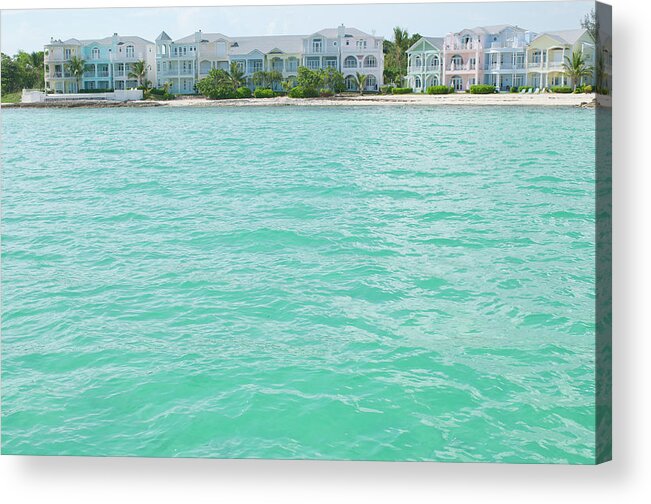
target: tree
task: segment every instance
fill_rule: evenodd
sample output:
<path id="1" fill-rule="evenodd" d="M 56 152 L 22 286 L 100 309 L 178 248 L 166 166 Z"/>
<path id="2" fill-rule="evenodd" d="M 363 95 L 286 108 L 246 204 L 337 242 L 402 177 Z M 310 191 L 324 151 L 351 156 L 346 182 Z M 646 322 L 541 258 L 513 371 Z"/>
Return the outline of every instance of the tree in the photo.
<path id="1" fill-rule="evenodd" d="M 241 87 L 245 81 L 244 78 L 244 71 L 237 62 L 234 61 L 230 63 L 230 71 L 225 73 L 228 75 L 232 85 L 234 89 Z"/>
<path id="2" fill-rule="evenodd" d="M 79 91 L 81 87 L 81 78 L 84 72 L 85 66 L 85 61 L 77 56 L 73 56 L 67 64 L 66 67 L 68 72 L 76 79 L 77 87 L 77 91 Z"/>
<path id="3" fill-rule="evenodd" d="M 599 45 L 599 35 L 600 27 L 599 20 L 594 9 L 592 9 L 588 15 L 587 13 L 581 22 L 581 28 L 586 29 L 596 45 Z"/>
<path id="4" fill-rule="evenodd" d="M 585 59 L 583 53 L 577 50 L 573 52 L 571 56 L 565 56 L 565 61 L 563 64 L 563 72 L 570 80 L 573 85 L 574 90 L 584 77 L 590 77 L 593 73 L 592 67 L 586 65 Z"/>
<path id="5" fill-rule="evenodd" d="M 318 91 L 323 86 L 323 81 L 321 73 L 310 69 L 304 66 L 298 67 L 297 78 L 298 85 L 304 89 Z"/>
<path id="6" fill-rule="evenodd" d="M 581 27 L 587 30 L 595 44 L 595 52 L 596 56 L 595 63 L 595 86 L 598 92 L 601 89 L 606 76 L 603 50 L 600 39 L 600 24 L 594 8 L 581 20 Z"/>
<path id="7" fill-rule="evenodd" d="M 393 41 L 384 40 L 383 51 L 385 56 L 384 69 L 384 73 L 385 81 L 391 82 L 395 84 L 401 84 L 403 79 L 407 74 L 407 56 L 406 51 L 417 41 L 422 37 L 417 33 L 410 36 L 407 30 L 401 28 L 396 26 L 393 31 Z"/>
<path id="8" fill-rule="evenodd" d="M 345 89 L 345 80 L 343 74 L 334 67 L 328 67 L 328 68 L 321 70 L 320 74 L 322 82 L 323 87 L 335 93 L 342 93 Z"/>
<path id="9" fill-rule="evenodd" d="M 289 78 L 282 82 L 282 86 L 283 90 L 287 93 L 289 93 L 294 86 L 294 81 L 291 79 Z"/>
<path id="10" fill-rule="evenodd" d="M 236 90 L 232 76 L 232 74 L 221 69 L 211 69 L 206 77 L 200 80 L 196 85 L 198 91 L 205 96 L 211 99 L 217 99 L 236 98 Z"/>
<path id="11" fill-rule="evenodd" d="M 145 78 L 147 70 L 147 66 L 145 60 L 137 61 L 131 65 L 131 70 L 128 75 L 129 78 L 136 79 L 138 83 L 138 86 L 141 86 L 144 78 Z"/>
<path id="12" fill-rule="evenodd" d="M 355 80 L 358 88 L 360 95 L 363 95 L 363 93 L 368 77 L 368 75 L 361 74 L 358 72 L 356 72 Z"/>

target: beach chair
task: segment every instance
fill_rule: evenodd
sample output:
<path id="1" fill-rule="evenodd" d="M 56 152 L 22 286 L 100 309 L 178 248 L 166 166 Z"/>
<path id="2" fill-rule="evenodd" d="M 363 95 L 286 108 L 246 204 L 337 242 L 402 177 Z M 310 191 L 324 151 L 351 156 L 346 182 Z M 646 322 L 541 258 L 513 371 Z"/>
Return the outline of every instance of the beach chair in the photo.
<path id="1" fill-rule="evenodd" d="M 527 89 L 523 89 L 519 91 L 519 94 L 523 94 L 527 92 Z"/>
<path id="2" fill-rule="evenodd" d="M 533 88 L 529 88 L 527 91 L 528 95 L 529 94 L 533 93 Z"/>
<path id="3" fill-rule="evenodd" d="M 540 92 L 540 88 L 536 88 L 534 92 L 534 94 L 539 94 Z"/>

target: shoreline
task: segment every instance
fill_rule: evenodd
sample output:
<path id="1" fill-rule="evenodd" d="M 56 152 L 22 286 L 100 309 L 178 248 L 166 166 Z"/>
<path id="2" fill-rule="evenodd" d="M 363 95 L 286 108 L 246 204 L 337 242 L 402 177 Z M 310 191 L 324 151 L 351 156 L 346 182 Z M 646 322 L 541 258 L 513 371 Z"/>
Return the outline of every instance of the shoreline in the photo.
<path id="1" fill-rule="evenodd" d="M 293 107 L 325 106 L 330 107 L 353 106 L 410 106 L 421 107 L 444 106 L 517 106 L 552 107 L 577 107 L 582 108 L 611 107 L 611 97 L 592 94 L 514 94 L 506 93 L 485 95 L 461 93 L 446 95 L 409 94 L 401 95 L 343 95 L 325 98 L 290 98 L 284 95 L 272 98 L 256 98 L 213 100 L 197 96 L 184 96 L 168 101 L 144 100 L 124 102 L 117 102 L 93 100 L 57 101 L 34 103 L 16 103 L 2 104 L 0 108 L 106 108 L 121 107 L 138 108 L 161 107 L 244 107 L 256 106 L 277 107 Z"/>

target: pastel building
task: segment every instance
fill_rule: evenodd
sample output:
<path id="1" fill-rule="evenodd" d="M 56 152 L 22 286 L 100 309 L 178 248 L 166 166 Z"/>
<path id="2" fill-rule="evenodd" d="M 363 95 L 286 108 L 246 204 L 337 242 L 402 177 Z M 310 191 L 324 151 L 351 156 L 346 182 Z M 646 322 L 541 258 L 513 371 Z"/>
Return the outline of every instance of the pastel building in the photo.
<path id="1" fill-rule="evenodd" d="M 300 65 L 316 70 L 334 67 L 344 74 L 347 89 L 356 90 L 354 77 L 357 72 L 368 75 L 365 89 L 376 92 L 383 83 L 383 38 L 368 34 L 354 28 L 342 27 L 321 30 L 310 35 L 295 35 L 232 37 L 219 33 L 205 33 L 201 31 L 174 41 L 164 30 L 156 39 L 156 83 L 158 88 L 168 81 L 171 85 L 170 92 L 177 94 L 195 94 L 195 84 L 213 68 L 228 70 L 232 62 L 236 63 L 244 73 L 245 78 L 250 79 L 255 72 L 276 70 L 282 73 L 284 79 L 295 79 Z"/>
<path id="2" fill-rule="evenodd" d="M 563 72 L 563 65 L 566 56 L 570 57 L 574 51 L 582 52 L 587 66 L 595 67 L 595 45 L 588 31 L 583 29 L 541 33 L 527 46 L 527 84 L 533 87 L 545 87 L 565 85 L 570 84 Z M 594 80 L 589 78 L 583 80 L 591 82 Z"/>
<path id="3" fill-rule="evenodd" d="M 501 90 L 506 90 L 514 86 L 524 85 L 526 80 L 526 49 L 534 34 L 517 26 L 509 25 L 495 25 L 462 30 L 456 33 L 450 33 L 445 36 L 443 45 L 444 59 L 443 80 L 445 85 L 452 86 L 457 91 L 468 90 L 472 84 L 487 84 L 494 85 Z"/>
<path id="4" fill-rule="evenodd" d="M 425 92 L 428 87 L 440 85 L 443 83 L 443 38 L 439 37 L 422 37 L 416 42 L 406 51 L 408 60 L 407 67 L 407 76 L 408 86 L 412 88 L 415 92 Z"/>
<path id="5" fill-rule="evenodd" d="M 146 78 L 155 83 L 155 44 L 137 36 L 120 36 L 115 32 L 113 36 L 100 39 L 80 40 L 73 38 L 64 41 L 52 39 L 44 48 L 45 88 L 57 93 L 78 93 L 79 88 L 87 90 L 98 89 L 128 89 L 138 86 L 137 80 L 129 76 L 136 61 L 144 61 L 146 66 Z M 85 61 L 83 76 L 79 79 L 71 74 L 68 65 L 74 56 Z"/>
<path id="6" fill-rule="evenodd" d="M 538 34 L 513 25 L 497 25 L 469 29 L 447 34 L 444 38 L 423 37 L 407 50 L 408 62 L 407 83 L 416 92 L 425 92 L 428 86 L 440 84 L 453 87 L 455 91 L 466 91 L 474 84 L 486 84 L 494 86 L 501 91 L 508 91 L 513 87 L 528 86 L 539 88 L 570 84 L 563 71 L 563 64 L 566 56 L 570 57 L 576 50 L 583 54 L 586 65 L 596 68 L 595 45 L 588 31 L 584 29 L 557 31 Z M 611 65 L 612 58 L 610 47 L 606 44 L 603 49 L 602 62 L 604 86 L 610 85 L 612 72 Z M 585 78 L 582 83 L 594 82 L 594 78 Z"/>

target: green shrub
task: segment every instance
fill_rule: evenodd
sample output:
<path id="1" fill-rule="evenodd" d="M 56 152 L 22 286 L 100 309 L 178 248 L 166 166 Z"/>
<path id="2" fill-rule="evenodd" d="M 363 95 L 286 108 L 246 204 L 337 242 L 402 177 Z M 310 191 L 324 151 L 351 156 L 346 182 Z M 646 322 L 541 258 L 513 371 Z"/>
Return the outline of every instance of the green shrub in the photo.
<path id="1" fill-rule="evenodd" d="M 573 91 L 572 87 L 566 86 L 552 86 L 550 90 L 554 93 L 572 93 Z"/>
<path id="2" fill-rule="evenodd" d="M 314 89 L 310 88 L 306 88 L 302 86 L 296 86 L 289 91 L 288 96 L 291 98 L 307 98 L 316 97 L 320 94 Z"/>
<path id="3" fill-rule="evenodd" d="M 603 87 L 597 90 L 598 93 L 604 95 L 608 95 L 609 93 L 609 89 L 605 87 Z"/>
<path id="4" fill-rule="evenodd" d="M 383 94 L 391 94 L 392 90 L 395 86 L 391 85 L 384 85 L 380 87 L 380 93 Z"/>
<path id="5" fill-rule="evenodd" d="M 513 93 L 518 93 L 520 89 L 516 86 L 512 86 L 510 89 L 510 92 Z"/>
<path id="6" fill-rule="evenodd" d="M 450 88 L 446 86 L 442 85 L 435 85 L 437 86 L 431 86 L 426 89 L 427 94 L 449 94 L 450 92 Z"/>
<path id="7" fill-rule="evenodd" d="M 470 93 L 473 94 L 492 94 L 497 92 L 495 86 L 486 84 L 476 84 L 470 86 Z"/>
<path id="8" fill-rule="evenodd" d="M 319 90 L 319 96 L 322 97 L 330 97 L 334 96 L 334 92 L 329 89 L 324 89 L 326 88 Z"/>
<path id="9" fill-rule="evenodd" d="M 237 88 L 236 92 L 237 98 L 249 98 L 253 95 L 252 94 L 251 90 L 247 87 L 243 86 L 238 88 Z"/>
<path id="10" fill-rule="evenodd" d="M 268 88 L 256 88 L 253 94 L 255 98 L 272 98 L 276 95 L 275 94 L 273 90 Z"/>
<path id="11" fill-rule="evenodd" d="M 449 89 L 450 89 L 449 93 L 452 94 L 456 92 L 454 88 L 455 87 L 451 85 Z"/>
<path id="12" fill-rule="evenodd" d="M 585 85 L 583 88 L 583 92 L 586 93 L 592 93 L 593 91 L 593 87 L 590 85 Z"/>
<path id="13" fill-rule="evenodd" d="M 149 93 L 154 96 L 161 96 L 165 94 L 166 93 L 164 89 L 154 88 L 153 88 L 149 90 Z"/>
<path id="14" fill-rule="evenodd" d="M 395 95 L 396 94 L 408 94 L 413 92 L 412 88 L 408 87 L 395 87 L 391 89 L 391 93 Z"/>

